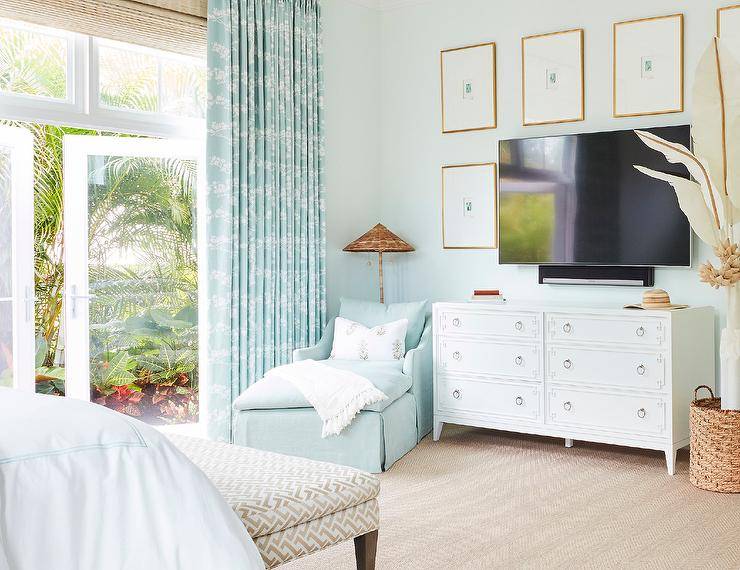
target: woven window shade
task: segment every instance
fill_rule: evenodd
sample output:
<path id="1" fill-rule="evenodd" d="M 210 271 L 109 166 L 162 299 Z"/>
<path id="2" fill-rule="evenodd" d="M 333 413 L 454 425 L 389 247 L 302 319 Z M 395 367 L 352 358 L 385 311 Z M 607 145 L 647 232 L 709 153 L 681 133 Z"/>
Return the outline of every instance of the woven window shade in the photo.
<path id="1" fill-rule="evenodd" d="M 0 0 L 0 17 L 8 18 L 84 34 L 146 46 L 191 56 L 204 57 L 206 50 L 206 20 L 207 0 L 149 0 L 140 2 L 131 0 L 23 0 Z"/>

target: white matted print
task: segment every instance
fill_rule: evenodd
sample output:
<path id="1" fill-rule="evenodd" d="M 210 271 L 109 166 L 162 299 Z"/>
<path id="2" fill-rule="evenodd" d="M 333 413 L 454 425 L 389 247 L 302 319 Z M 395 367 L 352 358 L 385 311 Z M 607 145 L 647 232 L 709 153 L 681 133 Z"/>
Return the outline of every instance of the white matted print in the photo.
<path id="1" fill-rule="evenodd" d="M 443 248 L 448 249 L 492 249 L 497 247 L 496 216 L 496 183 L 496 163 L 481 163 L 480 164 L 442 166 L 442 220 Z"/>
<path id="2" fill-rule="evenodd" d="M 446 50 L 441 51 L 442 131 L 446 133 L 496 128 L 496 49 L 495 42 Z"/>
<path id="3" fill-rule="evenodd" d="M 740 4 L 723 7 L 717 10 L 717 35 L 739 62 L 740 60 Z"/>
<path id="4" fill-rule="evenodd" d="M 683 14 L 665 16 L 615 23 L 613 29 L 613 116 L 618 117 L 670 113 L 683 111 Z"/>
<path id="5" fill-rule="evenodd" d="M 583 29 L 576 29 L 526 37 L 522 37 L 522 104 L 523 122 L 524 126 L 578 121 L 584 120 Z"/>

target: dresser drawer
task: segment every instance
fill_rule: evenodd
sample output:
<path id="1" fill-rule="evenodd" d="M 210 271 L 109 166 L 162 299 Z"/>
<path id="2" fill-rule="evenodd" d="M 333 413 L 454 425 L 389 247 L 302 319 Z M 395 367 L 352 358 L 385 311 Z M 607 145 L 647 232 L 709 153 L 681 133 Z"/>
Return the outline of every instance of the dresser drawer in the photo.
<path id="1" fill-rule="evenodd" d="M 448 338 L 439 338 L 437 361 L 439 366 L 438 371 L 446 374 L 457 373 L 466 373 L 481 374 L 491 376 L 505 376 L 532 380 L 540 378 L 540 351 L 539 344 L 515 344 Z"/>
<path id="2" fill-rule="evenodd" d="M 470 312 L 466 310 L 444 310 L 440 312 L 439 321 L 440 334 L 455 334 L 478 335 L 501 336 L 525 339 L 535 339 L 540 337 L 540 319 L 538 314 L 509 312 Z"/>
<path id="3" fill-rule="evenodd" d="M 662 319 L 652 318 L 633 318 L 556 314 L 551 313 L 546 316 L 547 339 L 552 342 L 607 343 L 630 344 L 648 347 L 662 347 L 666 342 L 666 324 Z"/>
<path id="4" fill-rule="evenodd" d="M 610 385 L 617 387 L 651 390 L 661 390 L 665 384 L 665 358 L 661 353 L 641 352 L 626 352 L 559 346 L 547 349 L 547 378 L 554 382 L 565 382 Z"/>
<path id="5" fill-rule="evenodd" d="M 666 430 L 666 402 L 661 396 L 652 396 L 595 392 L 559 387 L 550 389 L 548 393 L 548 412 L 551 422 L 556 425 L 603 429 L 636 434 L 663 435 Z"/>
<path id="6" fill-rule="evenodd" d="M 521 419 L 536 420 L 541 416 L 541 389 L 536 385 L 496 383 L 448 378 L 438 381 L 437 388 L 437 396 L 438 408 L 442 411 L 468 413 L 481 415 L 508 416 Z"/>

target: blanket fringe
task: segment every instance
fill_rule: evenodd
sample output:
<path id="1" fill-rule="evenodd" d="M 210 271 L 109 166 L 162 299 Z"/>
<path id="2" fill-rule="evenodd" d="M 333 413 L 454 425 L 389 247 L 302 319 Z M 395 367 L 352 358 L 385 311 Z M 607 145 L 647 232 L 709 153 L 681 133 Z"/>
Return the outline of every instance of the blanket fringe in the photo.
<path id="1" fill-rule="evenodd" d="M 322 439 L 334 435 L 339 435 L 342 430 L 350 424 L 363 407 L 379 402 L 387 398 L 383 392 L 374 387 L 370 387 L 353 396 L 353 397 L 339 412 L 330 418 L 324 421 L 322 429 Z"/>

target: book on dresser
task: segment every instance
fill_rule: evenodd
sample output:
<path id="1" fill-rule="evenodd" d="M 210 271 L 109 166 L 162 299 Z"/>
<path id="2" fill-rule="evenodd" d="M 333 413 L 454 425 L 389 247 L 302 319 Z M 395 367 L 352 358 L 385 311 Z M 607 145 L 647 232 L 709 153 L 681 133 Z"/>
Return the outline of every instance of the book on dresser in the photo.
<path id="1" fill-rule="evenodd" d="M 714 387 L 715 369 L 714 312 L 711 307 L 694 307 L 674 311 L 648 310 L 638 312 L 617 308 L 594 308 L 529 304 L 437 303 L 433 306 L 434 360 L 434 441 L 439 439 L 444 423 L 450 423 L 564 438 L 569 448 L 574 439 L 664 451 L 669 473 L 674 474 L 676 451 L 689 443 L 688 413 L 693 390 L 699 383 Z"/>

